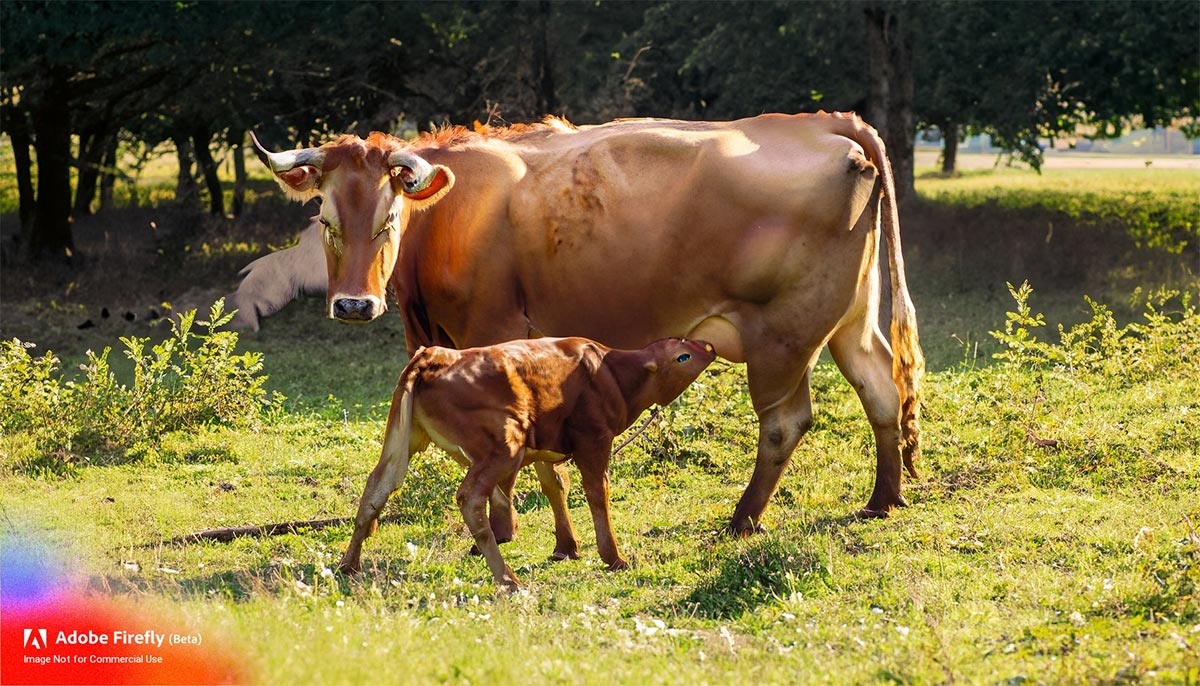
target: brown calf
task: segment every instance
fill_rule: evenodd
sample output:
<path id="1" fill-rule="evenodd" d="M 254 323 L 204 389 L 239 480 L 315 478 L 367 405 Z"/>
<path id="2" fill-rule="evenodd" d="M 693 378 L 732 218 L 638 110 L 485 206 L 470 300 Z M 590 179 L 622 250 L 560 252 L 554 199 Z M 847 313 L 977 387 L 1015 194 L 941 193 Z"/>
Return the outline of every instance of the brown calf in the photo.
<path id="1" fill-rule="evenodd" d="M 599 554 L 611 570 L 628 567 L 617 548 L 609 515 L 608 467 L 613 438 L 626 429 L 649 405 L 671 402 L 716 358 L 712 346 L 705 342 L 666 338 L 639 350 L 616 350 L 584 338 L 539 338 L 463 350 L 433 347 L 419 349 L 401 374 L 390 410 L 381 460 L 369 477 L 356 517 L 354 535 L 338 567 L 347 574 L 361 571 L 361 543 L 377 529 L 379 513 L 390 495 L 402 485 L 411 456 L 433 442 L 469 469 L 455 496 L 466 523 L 498 584 L 511 590 L 521 583 L 502 559 L 486 510 L 489 497 L 508 497 L 520 467 L 528 461 L 573 458 L 579 469 L 595 527 Z M 568 519 L 565 528 L 572 541 L 559 541 L 558 551 L 576 546 Z M 555 510 L 556 534 L 561 536 L 566 513 Z"/>

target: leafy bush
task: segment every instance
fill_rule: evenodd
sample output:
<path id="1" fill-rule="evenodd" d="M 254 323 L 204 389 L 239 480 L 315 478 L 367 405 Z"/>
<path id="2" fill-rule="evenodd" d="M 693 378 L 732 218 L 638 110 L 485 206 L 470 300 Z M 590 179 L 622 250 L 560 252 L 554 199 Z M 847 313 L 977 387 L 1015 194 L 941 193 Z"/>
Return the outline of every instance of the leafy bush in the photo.
<path id="1" fill-rule="evenodd" d="M 131 387 L 118 381 L 109 364 L 110 347 L 98 355 L 88 350 L 88 363 L 81 365 L 82 377 L 64 381 L 56 374 L 60 361 L 51 351 L 37 359 L 28 354 L 33 345 L 14 339 L 0 343 L 0 425 L 6 432 L 28 432 L 42 456 L 66 463 L 77 457 L 128 457 L 153 452 L 164 434 L 206 424 L 250 425 L 261 419 L 263 410 L 279 398 L 267 398 L 260 352 L 234 354 L 239 334 L 217 330 L 231 320 L 234 312 L 225 313 L 223 299 L 211 306 L 207 321 L 196 321 L 194 309 L 170 321 L 172 336 L 153 346 L 148 338 L 122 337 L 126 355 L 134 365 Z M 195 333 L 196 324 L 205 332 Z"/>
<path id="2" fill-rule="evenodd" d="M 1143 299 L 1143 322 L 1119 326 L 1109 308 L 1085 296 L 1092 313 L 1090 320 L 1069 327 L 1058 325 L 1059 343 L 1039 340 L 1034 330 L 1046 326 L 1044 314 L 1032 312 L 1028 302 L 1033 290 L 1025 281 L 1018 289 L 1008 282 L 1008 288 L 1017 305 L 1017 310 L 1008 312 L 1004 330 L 989 333 L 1005 347 L 994 357 L 1025 367 L 1051 366 L 1069 372 L 1088 371 L 1133 383 L 1171 368 L 1200 364 L 1200 320 L 1190 293 L 1162 288 L 1147 297 L 1140 290 L 1134 293 L 1134 302 Z"/>

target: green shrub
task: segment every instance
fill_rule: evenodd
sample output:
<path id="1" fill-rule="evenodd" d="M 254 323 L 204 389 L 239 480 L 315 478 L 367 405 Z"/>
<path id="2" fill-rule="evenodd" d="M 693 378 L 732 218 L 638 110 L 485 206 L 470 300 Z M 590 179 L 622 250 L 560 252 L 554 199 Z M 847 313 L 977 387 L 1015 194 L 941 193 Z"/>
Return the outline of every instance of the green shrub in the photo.
<path id="1" fill-rule="evenodd" d="M 1032 289 L 1026 281 L 1018 288 L 1009 283 L 1008 288 L 1018 308 L 1008 313 L 1003 331 L 989 332 L 1004 348 L 994 356 L 1022 367 L 1051 367 L 1070 373 L 1092 373 L 1129 382 L 1139 381 L 1166 370 L 1200 364 L 1200 320 L 1190 293 L 1162 288 L 1146 297 L 1141 290 L 1134 293 L 1134 304 L 1143 299 L 1143 322 L 1119 326 L 1109 307 L 1083 296 L 1091 309 L 1092 318 L 1069 328 L 1058 325 L 1058 343 L 1040 340 L 1035 333 L 1036 329 L 1046 326 L 1044 314 L 1033 312 L 1028 303 Z"/>
<path id="2" fill-rule="evenodd" d="M 133 364 L 132 386 L 119 382 L 108 363 L 111 347 L 98 354 L 88 351 L 88 362 L 81 366 L 82 377 L 63 381 L 57 373 L 59 360 L 51 351 L 37 359 L 28 354 L 32 345 L 15 339 L 3 342 L 0 351 L 0 426 L 7 432 L 29 433 L 41 456 L 56 467 L 82 456 L 87 459 L 136 456 L 153 453 L 163 434 L 209 424 L 245 426 L 261 420 L 263 411 L 279 398 L 269 398 L 263 386 L 261 352 L 234 353 L 239 334 L 218 329 L 230 321 L 234 313 L 225 313 L 223 299 L 212 305 L 207 321 L 197 321 L 194 309 L 170 320 L 171 337 L 153 346 L 148 338 L 122 337 L 126 355 Z M 204 333 L 195 332 L 196 324 L 204 329 Z"/>

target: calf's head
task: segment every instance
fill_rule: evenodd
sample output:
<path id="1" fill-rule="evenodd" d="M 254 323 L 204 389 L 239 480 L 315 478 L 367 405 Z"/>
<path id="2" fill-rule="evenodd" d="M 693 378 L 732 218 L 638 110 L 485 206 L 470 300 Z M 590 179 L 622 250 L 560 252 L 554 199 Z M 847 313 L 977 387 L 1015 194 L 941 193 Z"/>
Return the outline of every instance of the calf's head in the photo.
<path id="1" fill-rule="evenodd" d="M 641 394 L 647 406 L 654 404 L 666 405 L 676 398 L 716 359 L 716 354 L 711 344 L 704 341 L 677 339 L 663 339 L 652 344 L 642 351 L 645 355 L 644 369 L 648 372 Z"/>
<path id="2" fill-rule="evenodd" d="M 316 198 L 322 199 L 318 220 L 322 226 L 328 270 L 328 313 L 331 318 L 349 322 L 367 322 L 386 311 L 386 287 L 398 255 L 400 239 L 412 211 L 427 209 L 444 196 L 454 184 L 454 175 L 444 166 L 431 164 L 411 151 L 403 141 L 375 131 L 366 140 L 349 134 L 319 147 L 274 153 L 263 148 L 251 133 L 259 159 L 274 173 L 277 182 L 290 198 L 303 202 Z"/>

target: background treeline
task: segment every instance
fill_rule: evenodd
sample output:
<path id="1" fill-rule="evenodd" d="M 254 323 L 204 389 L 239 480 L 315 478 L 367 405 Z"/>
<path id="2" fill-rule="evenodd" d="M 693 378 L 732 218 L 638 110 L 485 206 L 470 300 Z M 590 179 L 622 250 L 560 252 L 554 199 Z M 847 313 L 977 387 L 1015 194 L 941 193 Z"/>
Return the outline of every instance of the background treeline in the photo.
<path id="1" fill-rule="evenodd" d="M 989 132 L 997 143 L 1037 165 L 1037 138 L 1084 130 L 1091 135 L 1116 135 L 1132 124 L 1182 123 L 1192 136 L 1200 105 L 1200 9 L 1193 0 L 1142 2 L 668 2 L 266 3 L 180 2 L 9 2 L 0 3 L 0 126 L 11 142 L 17 174 L 24 253 L 32 257 L 71 255 L 71 216 L 111 205 L 115 181 L 132 180 L 160 144 L 172 143 L 180 162 L 179 193 L 201 197 L 196 179 L 204 180 L 212 214 L 240 214 L 246 181 L 243 147 L 248 129 L 275 148 L 314 144 L 333 133 L 381 130 L 403 133 L 432 123 L 523 122 L 558 113 L 582 124 L 635 115 L 721 120 L 772 111 L 856 110 L 884 133 L 903 193 L 911 188 L 913 137 L 919 127 L 936 126 L 951 143 L 964 133 Z M 236 173 L 231 207 L 226 207 L 216 169 L 228 154 Z M 953 170 L 952 144 L 944 168 Z"/>

